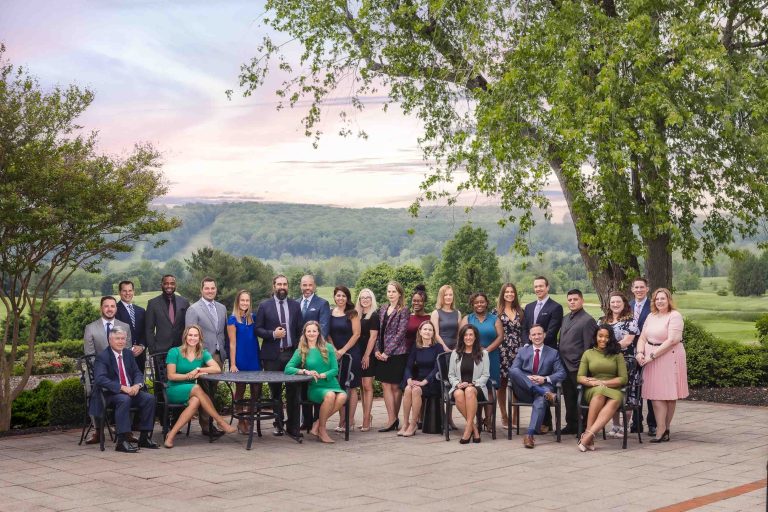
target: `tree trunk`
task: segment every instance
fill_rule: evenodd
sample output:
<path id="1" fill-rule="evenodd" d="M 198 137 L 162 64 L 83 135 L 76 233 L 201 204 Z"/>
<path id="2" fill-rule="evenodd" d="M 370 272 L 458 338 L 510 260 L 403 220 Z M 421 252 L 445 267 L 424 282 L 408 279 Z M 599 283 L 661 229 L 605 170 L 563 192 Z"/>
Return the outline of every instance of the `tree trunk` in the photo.
<path id="1" fill-rule="evenodd" d="M 670 235 L 666 233 L 653 238 L 645 238 L 644 242 L 647 250 L 647 254 L 645 262 L 646 278 L 648 279 L 651 291 L 661 287 L 672 289 L 672 253 L 670 249 Z"/>

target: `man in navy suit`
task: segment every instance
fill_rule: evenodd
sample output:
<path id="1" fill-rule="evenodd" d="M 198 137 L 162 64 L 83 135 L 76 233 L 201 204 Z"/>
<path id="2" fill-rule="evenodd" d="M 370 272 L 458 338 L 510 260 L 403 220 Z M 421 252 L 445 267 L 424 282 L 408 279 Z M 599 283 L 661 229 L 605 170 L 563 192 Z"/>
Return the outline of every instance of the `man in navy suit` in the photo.
<path id="1" fill-rule="evenodd" d="M 642 332 L 644 324 L 651 310 L 648 298 L 649 289 L 647 280 L 642 277 L 638 277 L 633 280 L 631 289 L 634 297 L 630 302 L 630 307 L 638 327 L 639 332 Z M 646 418 L 650 436 L 655 436 L 656 432 L 656 422 L 651 401 L 647 399 L 647 414 Z M 643 418 L 642 405 L 642 401 L 640 409 L 633 417 L 631 430 L 634 434 L 638 428 L 643 432 L 642 422 Z"/>
<path id="2" fill-rule="evenodd" d="M 117 439 L 116 451 L 135 453 L 141 448 L 157 449 L 158 445 L 150 439 L 154 427 L 155 397 L 144 391 L 144 375 L 138 366 L 131 350 L 126 348 L 127 332 L 121 326 L 115 326 L 111 331 L 109 337 L 109 347 L 96 356 L 94 364 L 94 383 L 103 392 L 107 405 L 114 405 Z M 137 445 L 127 440 L 131 430 L 131 407 L 139 408 L 139 418 L 138 425 L 141 433 Z M 100 400 L 91 400 L 91 415 L 101 415 L 101 406 L 95 404 Z"/>
<path id="3" fill-rule="evenodd" d="M 133 305 L 134 293 L 134 283 L 128 280 L 124 280 L 119 283 L 118 287 L 121 300 L 117 302 L 117 307 L 116 318 L 125 323 L 130 327 L 130 331 L 132 343 L 132 352 L 141 371 L 145 370 L 146 356 L 146 344 L 145 309 L 139 306 Z"/>
<path id="4" fill-rule="evenodd" d="M 303 323 L 302 325 L 311 320 L 317 321 L 320 325 L 322 337 L 324 338 L 328 337 L 331 312 L 329 304 L 327 300 L 323 299 L 315 294 L 316 287 L 314 276 L 307 274 L 302 277 L 300 285 L 302 293 L 302 298 L 299 303 L 301 308 Z"/>
<path id="5" fill-rule="evenodd" d="M 270 371 L 283 371 L 297 347 L 302 333 L 303 321 L 299 303 L 288 298 L 288 281 L 286 276 L 280 274 L 273 278 L 273 295 L 261 303 L 258 308 L 255 321 L 255 331 L 257 336 L 262 339 L 261 351 L 262 369 Z M 289 435 L 297 438 L 301 436 L 298 427 L 299 416 L 297 390 L 296 386 L 286 386 L 287 416 L 285 427 Z M 284 435 L 282 411 L 275 411 L 278 415 L 274 435 Z M 270 384 L 270 391 L 273 397 L 281 396 L 281 384 Z"/>
<path id="6" fill-rule="evenodd" d="M 545 333 L 542 326 L 535 324 L 528 330 L 531 342 L 520 349 L 509 371 L 509 379 L 515 394 L 520 400 L 533 403 L 531 418 L 528 429 L 523 441 L 524 447 L 532 449 L 535 445 L 534 434 L 540 430 L 545 415 L 545 411 L 549 409 L 549 404 L 554 402 L 555 398 L 554 390 L 556 385 L 565 379 L 566 373 L 560 359 L 558 351 L 544 344 Z"/>

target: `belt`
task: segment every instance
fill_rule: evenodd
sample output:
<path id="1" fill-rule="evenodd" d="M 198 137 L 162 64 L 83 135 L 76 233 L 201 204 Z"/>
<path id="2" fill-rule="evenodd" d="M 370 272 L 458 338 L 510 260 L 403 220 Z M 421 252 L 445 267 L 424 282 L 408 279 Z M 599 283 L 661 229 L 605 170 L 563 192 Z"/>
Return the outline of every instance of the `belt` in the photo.
<path id="1" fill-rule="evenodd" d="M 645 341 L 650 345 L 655 346 L 660 346 L 663 344 L 661 343 L 653 343 L 649 341 Z"/>
<path id="2" fill-rule="evenodd" d="M 290 351 L 294 350 L 294 347 L 292 346 L 288 346 L 290 347 L 283 348 L 279 348 L 279 352 L 281 353 Z"/>

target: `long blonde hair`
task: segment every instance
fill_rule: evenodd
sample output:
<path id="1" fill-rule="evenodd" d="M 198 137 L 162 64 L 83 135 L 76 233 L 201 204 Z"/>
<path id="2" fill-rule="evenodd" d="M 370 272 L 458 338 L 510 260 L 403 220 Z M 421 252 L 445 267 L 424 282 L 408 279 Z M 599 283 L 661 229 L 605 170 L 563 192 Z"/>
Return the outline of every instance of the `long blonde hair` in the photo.
<path id="1" fill-rule="evenodd" d="M 453 288 L 449 283 L 440 287 L 438 291 L 436 300 L 435 309 L 441 310 L 445 305 L 444 299 L 445 293 L 450 289 L 454 294 L 453 302 L 450 306 L 451 311 L 456 311 L 456 301 L 455 292 Z"/>
<path id="2" fill-rule="evenodd" d="M 251 294 L 247 290 L 243 289 L 237 292 L 234 302 L 232 314 L 239 322 L 243 322 L 247 325 L 253 324 L 252 308 L 253 306 Z M 243 294 L 247 294 L 251 300 L 251 304 L 248 308 L 245 313 L 245 318 L 240 318 L 240 313 L 239 300 Z"/>
<path id="3" fill-rule="evenodd" d="M 316 345 L 322 356 L 325 363 L 328 363 L 329 359 L 327 344 L 322 335 L 320 328 L 320 325 L 317 321 L 311 320 L 304 325 L 301 337 L 299 341 L 298 348 L 301 358 L 302 367 L 306 367 L 306 359 L 309 352 L 309 345 L 305 335 L 306 330 L 308 326 L 313 325 L 318 329 L 318 337 Z"/>
<path id="4" fill-rule="evenodd" d="M 367 288 L 362 288 L 358 293 L 357 299 L 355 304 L 355 308 L 357 311 L 360 318 L 370 319 L 371 316 L 374 311 L 378 311 L 378 306 L 375 295 L 371 289 Z M 371 298 L 371 306 L 368 312 L 364 316 L 363 312 L 363 308 L 360 297 L 363 293 L 368 293 Z"/>
<path id="5" fill-rule="evenodd" d="M 184 331 L 183 330 L 181 352 L 184 357 L 187 357 L 188 353 L 189 346 L 186 341 L 189 331 L 194 328 L 198 331 L 199 337 L 199 341 L 195 348 L 195 352 L 194 355 L 195 359 L 201 358 L 203 353 L 204 339 L 202 330 L 198 324 L 193 324 L 186 327 Z"/>

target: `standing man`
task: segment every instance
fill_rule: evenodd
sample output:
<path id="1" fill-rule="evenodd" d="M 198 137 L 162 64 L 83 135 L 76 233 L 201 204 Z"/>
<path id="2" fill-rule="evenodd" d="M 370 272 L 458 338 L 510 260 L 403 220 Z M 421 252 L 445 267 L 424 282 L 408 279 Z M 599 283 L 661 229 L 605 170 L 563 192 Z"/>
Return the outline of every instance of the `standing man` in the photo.
<path id="1" fill-rule="evenodd" d="M 262 367 L 269 371 L 283 371 L 297 347 L 302 333 L 303 323 L 301 308 L 298 302 L 288 299 L 288 281 L 286 276 L 279 274 L 273 278 L 273 295 L 261 303 L 258 308 L 255 323 L 255 330 L 258 337 L 262 339 L 261 353 Z M 287 416 L 287 421 L 283 422 L 283 410 L 275 411 L 279 417 L 275 423 L 276 428 L 274 435 L 283 435 L 284 431 L 295 438 L 301 437 L 298 427 L 299 421 L 297 386 L 286 386 Z M 270 390 L 272 397 L 279 397 L 282 390 L 280 384 L 270 385 Z"/>
<path id="2" fill-rule="evenodd" d="M 131 348 L 131 340 L 129 326 L 123 322 L 115 318 L 117 306 L 113 296 L 103 296 L 100 302 L 101 315 L 99 319 L 87 325 L 84 331 L 84 355 L 98 355 L 109 347 L 109 335 L 114 328 L 118 327 L 124 329 L 128 334 L 126 338 L 126 346 Z M 100 440 L 100 431 L 97 419 L 101 412 L 101 401 L 91 394 L 90 409 L 95 413 L 90 413 L 92 417 L 93 433 L 90 438 L 86 440 L 86 444 L 98 444 Z M 93 383 L 89 382 L 84 382 L 85 389 L 90 391 Z"/>
<path id="3" fill-rule="evenodd" d="M 596 320 L 583 309 L 584 301 L 582 292 L 576 288 L 567 292 L 567 301 L 570 312 L 563 320 L 559 344 L 560 355 L 568 375 L 563 382 L 563 392 L 566 409 L 566 427 L 562 430 L 563 434 L 575 435 L 578 431 L 578 420 L 579 410 L 577 385 L 577 375 L 582 354 L 592 346 L 597 328 Z"/>
<path id="4" fill-rule="evenodd" d="M 328 337 L 331 312 L 329 304 L 327 300 L 323 299 L 315 294 L 316 286 L 314 277 L 309 274 L 302 276 L 300 284 L 302 294 L 302 298 L 300 302 L 302 317 L 302 325 L 311 320 L 317 321 L 320 325 L 322 335 L 324 339 Z"/>
<path id="5" fill-rule="evenodd" d="M 134 283 L 128 280 L 124 280 L 119 283 L 118 287 L 121 300 L 117 302 L 117 307 L 116 318 L 121 321 L 129 325 L 132 344 L 132 351 L 139 369 L 144 373 L 146 361 L 146 346 L 145 309 L 139 306 L 133 305 L 134 295 Z"/>
<path id="6" fill-rule="evenodd" d="M 566 373 L 563 367 L 557 350 L 544 345 L 544 330 L 539 324 L 534 324 L 529 331 L 531 342 L 520 349 L 509 371 L 509 381 L 513 388 L 515 395 L 521 400 L 533 403 L 531 417 L 526 435 L 523 441 L 524 447 L 533 449 L 535 445 L 534 434 L 540 430 L 544 417 L 545 410 L 549 410 L 549 404 L 554 403 L 555 399 L 554 391 L 557 384 L 566 378 Z"/>
<path id="7" fill-rule="evenodd" d="M 175 294 L 176 288 L 176 278 L 171 274 L 163 276 L 161 283 L 162 294 L 149 301 L 147 305 L 145 327 L 145 340 L 150 354 L 154 354 L 166 352 L 171 348 L 181 345 L 181 339 L 185 326 L 185 318 L 189 305 L 189 301 L 183 297 Z"/>
<path id="8" fill-rule="evenodd" d="M 631 289 L 634 297 L 630 302 L 630 307 L 633 313 L 634 319 L 638 327 L 638 331 L 641 333 L 645 322 L 651 311 L 648 295 L 649 291 L 648 282 L 644 277 L 638 277 L 633 280 Z M 647 399 L 647 414 L 646 418 L 650 436 L 656 436 L 656 422 L 651 401 Z M 642 402 L 641 400 L 640 408 L 633 418 L 631 429 L 631 433 L 636 433 L 638 428 L 643 431 L 642 421 L 643 419 Z"/>

